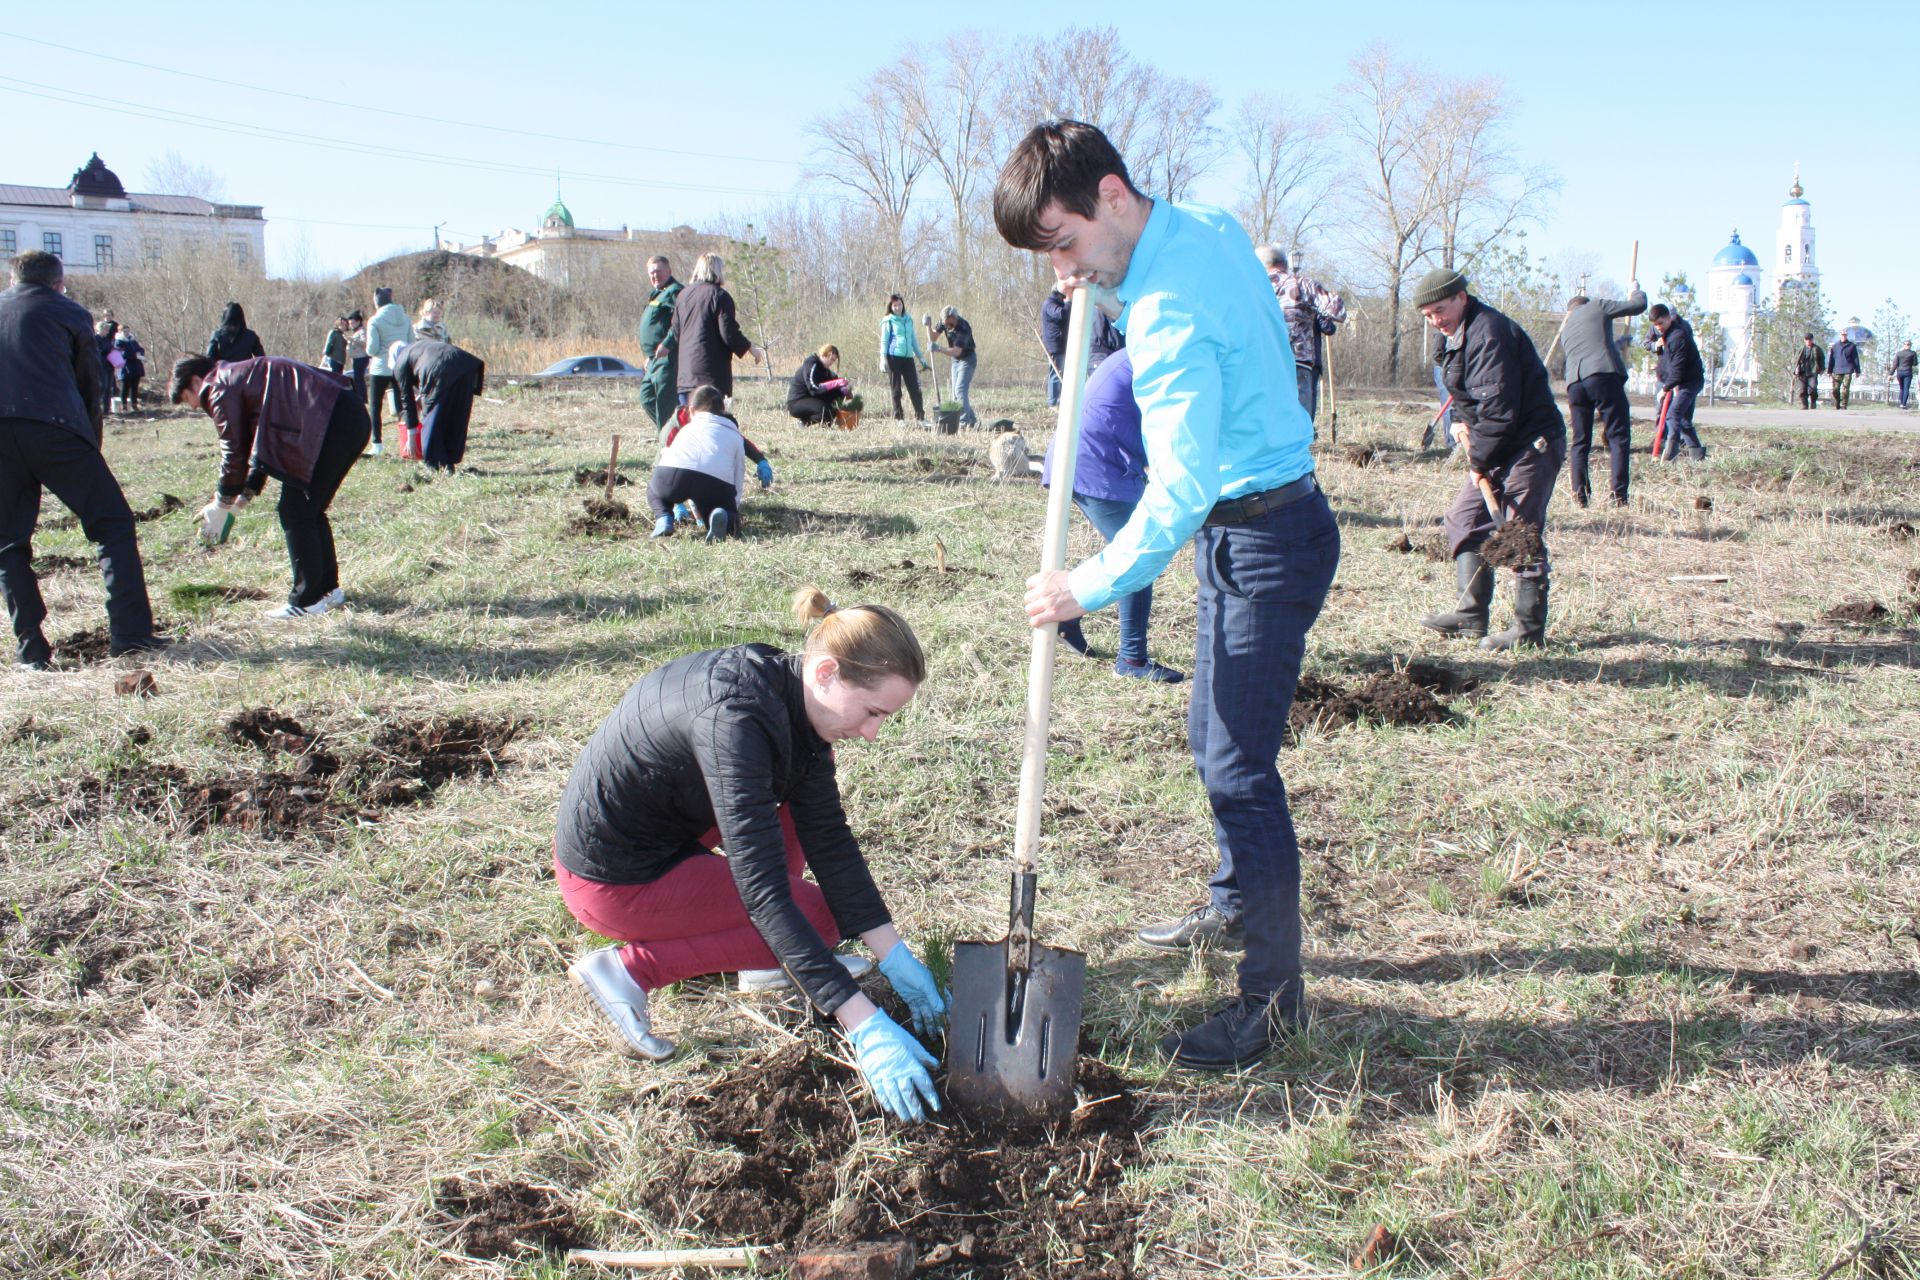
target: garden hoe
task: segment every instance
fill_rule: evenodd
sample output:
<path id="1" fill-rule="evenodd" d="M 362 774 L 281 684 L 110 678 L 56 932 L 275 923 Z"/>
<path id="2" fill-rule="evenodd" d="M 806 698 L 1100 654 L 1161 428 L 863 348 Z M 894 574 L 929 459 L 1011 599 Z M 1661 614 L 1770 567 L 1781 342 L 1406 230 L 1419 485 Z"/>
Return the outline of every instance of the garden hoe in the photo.
<path id="1" fill-rule="evenodd" d="M 1008 937 L 996 942 L 959 942 L 954 947 L 948 1094 L 959 1106 L 1007 1124 L 1062 1118 L 1074 1106 L 1074 1072 L 1085 983 L 1086 956 L 1081 952 L 1039 944 L 1034 937 L 1038 835 L 1045 781 L 1057 623 L 1033 629 L 1013 865 Z M 1081 408 L 1086 386 L 1093 302 L 1085 286 L 1073 289 L 1057 431 L 1058 438 L 1044 534 L 1042 573 L 1064 569 Z"/>

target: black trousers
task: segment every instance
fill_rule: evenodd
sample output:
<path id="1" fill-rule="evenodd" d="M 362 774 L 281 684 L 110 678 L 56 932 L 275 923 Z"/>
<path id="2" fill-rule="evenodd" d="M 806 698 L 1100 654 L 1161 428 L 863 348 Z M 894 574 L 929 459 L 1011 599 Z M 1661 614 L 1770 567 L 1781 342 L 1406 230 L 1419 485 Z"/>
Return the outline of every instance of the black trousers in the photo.
<path id="1" fill-rule="evenodd" d="M 1812 409 L 1818 406 L 1818 374 L 1807 377 L 1795 375 L 1796 394 L 1803 409 Z"/>
<path id="2" fill-rule="evenodd" d="M 426 399 L 419 409 L 423 430 L 422 459 L 429 468 L 452 471 L 464 458 L 474 396 L 474 375 L 470 374 L 463 377 L 436 383 L 431 399 Z"/>
<path id="3" fill-rule="evenodd" d="M 801 396 L 789 400 L 787 407 L 789 414 L 804 423 L 814 425 L 831 423 L 839 404 L 839 397 Z"/>
<path id="4" fill-rule="evenodd" d="M 110 647 L 117 650 L 138 645 L 152 638 L 153 622 L 131 508 L 102 454 L 88 441 L 62 426 L 25 419 L 0 418 L 0 593 L 4 595 L 14 630 L 16 657 L 23 662 L 37 663 L 49 661 L 52 652 L 41 629 L 47 612 L 31 562 L 31 539 L 38 522 L 42 491 L 48 490 L 78 517 L 86 537 L 97 547 L 107 594 Z"/>
<path id="5" fill-rule="evenodd" d="M 1575 500 L 1584 507 L 1591 497 L 1589 463 L 1596 408 L 1601 419 L 1611 473 L 1611 495 L 1616 504 L 1628 502 L 1631 443 L 1631 419 L 1624 374 L 1594 374 L 1568 385 L 1570 428 L 1570 467 Z"/>
<path id="6" fill-rule="evenodd" d="M 916 419 L 923 419 L 925 415 L 917 368 L 912 356 L 886 356 L 893 406 L 893 417 L 897 420 L 903 418 L 901 395 L 903 384 L 909 394 Z"/>
<path id="7" fill-rule="evenodd" d="M 366 403 L 368 391 L 367 384 L 367 371 L 370 361 L 370 357 L 366 356 L 352 358 L 352 367 L 351 374 L 354 386 L 354 394 L 362 403 Z"/>
<path id="8" fill-rule="evenodd" d="M 1529 446 L 1487 475 L 1512 517 L 1532 522 L 1541 534 L 1543 554 L 1538 562 L 1513 569 L 1516 577 L 1544 578 L 1550 572 L 1544 541 L 1548 510 L 1557 475 L 1565 456 L 1565 442 L 1553 439 L 1544 452 Z M 1482 490 L 1468 477 L 1444 516 L 1444 530 L 1453 558 L 1466 551 L 1478 551 L 1495 530 L 1494 520 L 1486 508 Z"/>
<path id="9" fill-rule="evenodd" d="M 371 429 L 366 408 L 344 392 L 336 401 L 311 478 L 306 484 L 284 479 L 277 513 L 286 539 L 292 571 L 290 603 L 304 608 L 315 604 L 339 586 L 338 563 L 328 509 L 345 476 L 366 447 Z"/>
<path id="10" fill-rule="evenodd" d="M 139 390 L 143 375 L 123 373 L 121 379 L 121 398 L 123 411 L 137 411 L 139 404 Z"/>
<path id="11" fill-rule="evenodd" d="M 387 393 L 394 387 L 395 379 L 388 375 L 370 375 L 367 409 L 371 420 L 371 440 L 376 443 L 381 442 L 381 430 L 383 406 Z"/>
<path id="12" fill-rule="evenodd" d="M 669 466 L 656 466 L 652 472 L 647 491 L 648 504 L 656 518 L 669 514 L 674 506 L 683 501 L 690 501 L 703 523 L 714 509 L 728 511 L 730 527 L 737 532 L 739 526 L 738 493 L 729 482 L 700 471 Z"/>

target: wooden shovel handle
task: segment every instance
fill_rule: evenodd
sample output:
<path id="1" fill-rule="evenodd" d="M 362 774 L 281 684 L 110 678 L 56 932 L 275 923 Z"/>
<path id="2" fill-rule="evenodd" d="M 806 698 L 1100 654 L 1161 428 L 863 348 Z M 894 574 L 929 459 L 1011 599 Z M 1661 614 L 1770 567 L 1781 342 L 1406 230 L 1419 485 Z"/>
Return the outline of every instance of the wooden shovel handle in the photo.
<path id="1" fill-rule="evenodd" d="M 1057 423 L 1040 572 L 1051 572 L 1065 567 L 1075 465 L 1090 346 L 1092 300 L 1086 286 L 1073 289 Z M 1050 706 L 1058 623 L 1050 623 L 1032 629 L 1027 708 L 1013 859 L 1016 872 L 1031 874 L 1036 870 L 1040 817 L 1044 795 L 1050 718 Z"/>

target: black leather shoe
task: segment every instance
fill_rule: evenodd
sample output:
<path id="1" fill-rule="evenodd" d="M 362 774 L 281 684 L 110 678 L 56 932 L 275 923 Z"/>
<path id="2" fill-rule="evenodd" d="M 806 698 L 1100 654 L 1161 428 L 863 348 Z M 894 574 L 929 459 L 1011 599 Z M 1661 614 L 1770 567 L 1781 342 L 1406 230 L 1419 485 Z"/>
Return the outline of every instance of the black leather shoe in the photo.
<path id="1" fill-rule="evenodd" d="M 1205 1020 L 1184 1033 L 1171 1033 L 1161 1040 L 1161 1051 L 1178 1067 L 1202 1070 L 1227 1070 L 1258 1062 L 1278 1041 L 1303 1029 L 1306 1023 L 1300 984 L 1294 981 L 1276 996 L 1242 995 L 1216 1008 Z"/>
<path id="2" fill-rule="evenodd" d="M 1240 920 L 1228 917 L 1208 903 L 1194 909 L 1176 921 L 1149 925 L 1138 932 L 1138 940 L 1146 946 L 1167 951 L 1180 951 L 1199 946 L 1235 951 L 1244 950 L 1244 926 Z"/>

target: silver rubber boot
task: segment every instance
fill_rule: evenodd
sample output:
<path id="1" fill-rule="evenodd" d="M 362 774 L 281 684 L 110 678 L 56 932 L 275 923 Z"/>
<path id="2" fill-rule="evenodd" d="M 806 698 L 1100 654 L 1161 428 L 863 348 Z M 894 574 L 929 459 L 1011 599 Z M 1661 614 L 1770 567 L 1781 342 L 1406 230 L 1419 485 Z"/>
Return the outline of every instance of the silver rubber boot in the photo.
<path id="1" fill-rule="evenodd" d="M 633 980 L 620 959 L 618 946 L 610 946 L 591 953 L 577 961 L 569 969 L 570 976 L 582 985 L 611 1021 L 624 1050 L 632 1055 L 654 1060 L 664 1059 L 676 1051 L 676 1044 L 651 1033 L 646 990 Z"/>
<path id="2" fill-rule="evenodd" d="M 1494 583 L 1492 570 L 1476 551 L 1466 551 L 1454 558 L 1459 596 L 1451 611 L 1426 615 L 1419 620 L 1421 625 L 1451 636 L 1472 638 L 1483 637 L 1487 634 Z"/>
<path id="3" fill-rule="evenodd" d="M 1484 650 L 1499 651 L 1521 648 L 1537 648 L 1544 644 L 1548 608 L 1549 580 L 1544 574 L 1536 578 L 1517 578 L 1515 582 L 1514 605 L 1515 626 L 1508 630 L 1488 636 L 1482 640 L 1479 647 Z"/>

